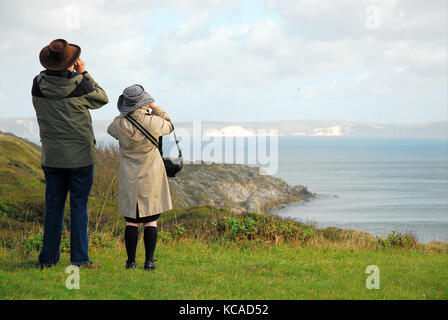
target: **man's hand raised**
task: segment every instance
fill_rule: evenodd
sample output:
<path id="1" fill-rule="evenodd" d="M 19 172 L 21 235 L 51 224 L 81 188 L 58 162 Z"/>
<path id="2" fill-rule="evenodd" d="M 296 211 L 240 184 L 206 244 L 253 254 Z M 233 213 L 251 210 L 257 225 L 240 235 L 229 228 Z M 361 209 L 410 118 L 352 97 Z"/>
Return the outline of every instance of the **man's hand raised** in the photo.
<path id="1" fill-rule="evenodd" d="M 85 62 L 80 58 L 78 58 L 75 63 L 74 66 L 74 68 L 76 72 L 81 73 L 85 72 Z"/>

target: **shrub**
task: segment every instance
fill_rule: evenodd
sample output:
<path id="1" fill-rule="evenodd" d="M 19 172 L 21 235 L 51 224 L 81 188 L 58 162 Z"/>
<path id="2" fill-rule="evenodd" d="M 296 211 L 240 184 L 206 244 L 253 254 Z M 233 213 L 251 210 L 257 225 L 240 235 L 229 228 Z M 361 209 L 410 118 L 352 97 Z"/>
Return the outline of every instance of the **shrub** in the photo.
<path id="1" fill-rule="evenodd" d="M 216 228 L 221 231 L 228 232 L 229 239 L 235 239 L 241 237 L 241 238 L 252 239 L 254 238 L 258 231 L 255 220 L 249 217 L 232 217 L 226 216 L 216 224 Z"/>
<path id="2" fill-rule="evenodd" d="M 107 234 L 103 233 L 95 232 L 89 232 L 89 246 L 99 247 L 104 248 L 111 248 L 115 246 L 116 242 L 116 240 L 112 237 Z"/>
<path id="3" fill-rule="evenodd" d="M 40 251 L 42 247 L 43 237 L 43 233 L 37 233 L 39 234 L 32 235 L 28 237 L 23 240 L 23 248 L 25 252 L 25 253 L 29 253 L 33 251 Z"/>
<path id="4" fill-rule="evenodd" d="M 387 248 L 391 247 L 406 248 L 413 248 L 416 246 L 417 242 L 415 238 L 412 234 L 408 233 L 404 233 L 404 234 L 397 232 L 393 229 L 384 240 L 384 238 L 378 238 L 378 243 L 379 243 L 381 247 Z"/>
<path id="5" fill-rule="evenodd" d="M 170 232 L 160 231 L 158 233 L 158 237 L 160 241 L 166 242 L 172 239 L 171 234 Z"/>
<path id="6" fill-rule="evenodd" d="M 174 239 L 178 239 L 182 237 L 183 237 L 186 232 L 186 228 L 181 224 L 177 224 L 176 222 L 175 227 L 174 233 L 173 235 Z"/>
<path id="7" fill-rule="evenodd" d="M 314 236 L 316 234 L 316 230 L 313 228 L 309 227 L 309 228 L 304 229 L 303 228 L 299 234 L 299 238 L 302 240 L 307 240 Z"/>
<path id="8" fill-rule="evenodd" d="M 215 224 L 215 229 L 218 234 L 223 234 L 227 235 L 228 239 L 235 240 L 239 240 L 272 241 L 276 243 L 280 241 L 296 241 L 303 242 L 308 240 L 317 233 L 314 227 L 304 225 L 292 220 L 287 220 L 277 217 L 258 214 L 250 212 L 234 216 L 230 216 L 218 217 L 217 221 Z"/>
<path id="9" fill-rule="evenodd" d="M 5 217 L 15 217 L 17 214 L 16 210 L 13 208 L 12 208 L 6 204 L 2 201 L 0 199 L 0 216 Z"/>

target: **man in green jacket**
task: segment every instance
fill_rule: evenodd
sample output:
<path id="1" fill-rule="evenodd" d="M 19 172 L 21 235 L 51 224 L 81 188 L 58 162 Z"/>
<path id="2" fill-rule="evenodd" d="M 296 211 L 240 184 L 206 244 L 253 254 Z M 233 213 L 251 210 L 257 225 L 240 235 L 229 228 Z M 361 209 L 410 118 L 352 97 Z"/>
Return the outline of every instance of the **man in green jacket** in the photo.
<path id="1" fill-rule="evenodd" d="M 38 121 L 42 146 L 41 164 L 45 175 L 46 185 L 45 203 L 46 207 L 44 226 L 43 245 L 39 257 L 40 268 L 49 267 L 58 263 L 60 255 L 60 247 L 65 203 L 68 193 L 70 193 L 71 223 L 71 263 L 78 266 L 91 268 L 99 266 L 91 262 L 88 255 L 88 236 L 87 231 L 88 221 L 87 206 L 89 194 L 93 183 L 93 173 L 96 160 L 95 142 L 91 118 L 89 109 L 97 109 L 108 103 L 108 98 L 105 92 L 93 79 L 85 69 L 85 64 L 80 57 L 81 50 L 79 46 L 69 43 L 62 39 L 56 39 L 40 51 L 40 61 L 45 70 L 34 78 L 32 89 L 32 99 Z"/>

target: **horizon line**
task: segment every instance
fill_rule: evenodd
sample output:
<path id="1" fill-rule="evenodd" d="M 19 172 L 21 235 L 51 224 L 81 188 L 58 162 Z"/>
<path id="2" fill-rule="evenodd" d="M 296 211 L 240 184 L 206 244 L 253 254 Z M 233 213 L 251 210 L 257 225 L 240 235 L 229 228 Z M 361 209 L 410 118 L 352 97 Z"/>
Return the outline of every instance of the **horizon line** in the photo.
<path id="1" fill-rule="evenodd" d="M 212 120 L 195 119 L 191 120 L 172 121 L 178 123 L 199 121 L 204 122 L 232 123 L 259 123 L 268 122 L 272 123 L 281 122 L 307 121 L 324 121 L 347 122 L 360 122 L 380 124 L 386 125 L 389 124 L 421 124 L 443 122 L 448 123 L 448 120 L 434 120 L 418 122 L 379 122 L 368 120 L 345 120 L 323 119 L 298 119 L 290 120 L 292 119 L 286 120 L 245 120 L 241 121 L 241 120 L 236 121 L 232 120 Z M 0 116 L 0 119 L 37 119 L 36 117 L 30 116 L 24 116 L 22 117 L 18 116 L 8 117 Z M 95 119 L 94 120 L 92 116 L 92 121 L 112 121 L 114 118 L 106 119 Z"/>

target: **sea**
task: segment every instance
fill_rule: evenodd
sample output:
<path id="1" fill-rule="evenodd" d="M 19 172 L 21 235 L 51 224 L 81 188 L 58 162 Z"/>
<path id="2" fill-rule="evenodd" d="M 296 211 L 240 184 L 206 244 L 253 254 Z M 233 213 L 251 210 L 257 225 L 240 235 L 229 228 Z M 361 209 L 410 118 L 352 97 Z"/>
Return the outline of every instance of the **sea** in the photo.
<path id="1" fill-rule="evenodd" d="M 383 138 L 328 136 L 296 136 L 294 137 L 278 137 L 276 152 L 278 161 L 276 170 L 272 174 L 283 179 L 291 185 L 304 185 L 317 196 L 312 199 L 291 204 L 272 213 L 306 223 L 313 223 L 320 228 L 331 226 L 370 232 L 376 236 L 385 236 L 392 231 L 413 234 L 419 242 L 442 241 L 448 242 L 448 139 L 427 139 Z M 245 151 L 250 154 L 248 148 L 246 144 Z"/>
<path id="2" fill-rule="evenodd" d="M 408 232 L 414 235 L 420 242 L 441 241 L 448 242 L 448 139 L 428 140 L 406 139 L 335 137 L 280 137 L 278 142 L 279 166 L 276 175 L 293 185 L 302 184 L 307 186 L 310 191 L 316 193 L 317 197 L 309 201 L 292 204 L 275 212 L 278 216 L 287 217 L 304 222 L 313 222 L 319 227 L 333 226 L 370 232 L 376 236 L 385 236 L 393 230 L 403 233 Z"/>

